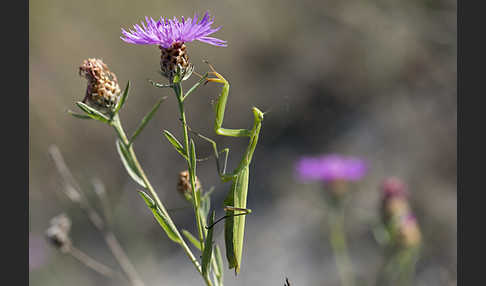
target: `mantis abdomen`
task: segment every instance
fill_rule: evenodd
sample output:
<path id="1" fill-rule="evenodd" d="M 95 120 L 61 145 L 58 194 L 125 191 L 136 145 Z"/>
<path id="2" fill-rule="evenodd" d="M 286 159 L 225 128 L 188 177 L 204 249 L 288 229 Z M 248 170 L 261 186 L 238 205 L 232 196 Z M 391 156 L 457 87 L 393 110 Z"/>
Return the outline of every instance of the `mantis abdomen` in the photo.
<path id="1" fill-rule="evenodd" d="M 246 216 L 244 215 L 234 216 L 238 210 L 226 210 L 227 219 L 225 221 L 225 230 L 226 254 L 229 264 L 229 268 L 235 268 L 235 272 L 239 273 L 242 255 L 245 220 Z M 236 209 L 246 209 L 247 193 L 248 188 L 249 170 L 248 166 L 244 166 L 235 176 L 229 193 L 224 201 L 224 206 L 232 206 Z"/>

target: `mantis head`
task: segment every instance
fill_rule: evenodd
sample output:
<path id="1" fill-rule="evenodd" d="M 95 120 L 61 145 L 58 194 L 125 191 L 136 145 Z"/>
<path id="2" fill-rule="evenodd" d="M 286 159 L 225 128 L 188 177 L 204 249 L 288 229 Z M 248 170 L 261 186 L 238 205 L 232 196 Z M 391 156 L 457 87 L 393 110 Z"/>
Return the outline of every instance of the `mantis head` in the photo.
<path id="1" fill-rule="evenodd" d="M 257 108 L 255 107 L 253 107 L 252 110 L 254 114 L 255 120 L 262 121 L 263 121 L 264 115 L 264 113 Z"/>

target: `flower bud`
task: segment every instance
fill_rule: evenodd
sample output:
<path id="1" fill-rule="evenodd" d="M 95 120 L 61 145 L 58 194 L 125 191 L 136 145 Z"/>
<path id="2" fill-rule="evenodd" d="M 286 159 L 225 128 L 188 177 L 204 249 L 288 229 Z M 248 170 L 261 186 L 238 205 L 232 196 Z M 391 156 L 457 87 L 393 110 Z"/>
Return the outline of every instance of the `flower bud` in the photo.
<path id="1" fill-rule="evenodd" d="M 382 185 L 382 191 L 383 195 L 382 204 L 382 212 L 383 220 L 387 225 L 391 220 L 407 215 L 410 211 L 408 200 L 408 193 L 405 185 L 402 181 L 397 178 L 392 177 L 385 180 Z"/>
<path id="2" fill-rule="evenodd" d="M 193 65 L 189 63 L 189 60 L 185 44 L 181 42 L 174 42 L 170 47 L 166 48 L 159 46 L 161 53 L 161 59 L 160 63 L 161 69 L 162 74 L 170 80 L 168 81 L 172 81 L 174 77 L 177 73 L 179 68 L 181 75 L 181 80 L 186 80 L 193 70 Z"/>
<path id="3" fill-rule="evenodd" d="M 191 185 L 190 176 L 188 170 L 186 170 L 179 173 L 178 180 L 177 188 L 178 192 L 182 194 L 187 199 L 185 200 L 191 201 L 192 199 L 192 189 Z M 195 184 L 196 191 L 199 191 L 201 187 L 201 184 L 199 180 L 196 175 Z"/>
<path id="4" fill-rule="evenodd" d="M 382 214 L 383 222 L 391 237 L 393 243 L 398 246 L 404 248 L 408 248 L 418 246 L 421 241 L 421 233 L 416 219 L 410 207 L 408 199 L 408 193 L 405 184 L 397 178 L 388 178 L 383 182 L 382 187 L 383 198 L 382 201 Z"/>
<path id="5" fill-rule="evenodd" d="M 399 244 L 404 247 L 408 248 L 418 246 L 421 241 L 421 233 L 416 218 L 411 213 L 406 216 L 402 217 L 398 227 L 397 239 Z"/>
<path id="6" fill-rule="evenodd" d="M 108 69 L 107 65 L 100 59 L 90 58 L 83 61 L 83 64 L 79 68 L 79 74 L 88 80 L 85 98 L 84 97 L 83 102 L 101 111 L 106 112 L 112 111 L 116 105 L 120 97 L 120 93 L 121 91 L 119 87 L 116 75 Z"/>
<path id="7" fill-rule="evenodd" d="M 47 229 L 46 234 L 49 240 L 55 247 L 59 248 L 63 252 L 68 252 L 71 246 L 71 241 L 69 236 L 69 232 L 71 227 L 71 220 L 65 214 L 61 214 L 51 219 L 50 223 L 50 227 Z"/>

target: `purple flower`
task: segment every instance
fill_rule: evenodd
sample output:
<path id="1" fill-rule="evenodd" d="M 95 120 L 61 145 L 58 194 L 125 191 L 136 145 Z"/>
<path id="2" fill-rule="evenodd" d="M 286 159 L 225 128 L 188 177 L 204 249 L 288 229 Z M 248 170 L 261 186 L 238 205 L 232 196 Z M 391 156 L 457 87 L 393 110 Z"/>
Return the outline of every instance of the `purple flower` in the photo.
<path id="1" fill-rule="evenodd" d="M 226 46 L 226 41 L 211 37 L 208 36 L 219 30 L 222 26 L 215 28 L 211 28 L 214 17 L 210 19 L 209 12 L 206 12 L 202 18 L 198 20 L 198 15 L 194 13 L 194 19 L 181 17 L 180 21 L 175 17 L 172 19 L 166 19 L 162 17 L 157 22 L 150 17 L 145 17 L 146 23 L 141 22 L 141 26 L 137 24 L 133 26 L 135 31 L 129 29 L 129 32 L 123 29 L 122 30 L 123 37 L 121 37 L 122 40 L 128 43 L 143 45 L 158 45 L 166 49 L 175 43 L 191 42 L 196 40 L 217 46 Z"/>
<path id="2" fill-rule="evenodd" d="M 35 235 L 31 233 L 29 233 L 29 271 L 31 271 L 39 268 L 46 262 L 47 258 L 47 251 L 44 238 L 38 235 Z"/>
<path id="3" fill-rule="evenodd" d="M 296 168 L 299 178 L 304 181 L 315 180 L 325 181 L 325 182 L 338 180 L 351 181 L 356 181 L 362 178 L 365 174 L 367 170 L 366 165 L 363 160 L 353 157 L 349 157 L 332 154 L 330 155 L 325 155 L 317 157 L 302 157 L 297 164 Z"/>

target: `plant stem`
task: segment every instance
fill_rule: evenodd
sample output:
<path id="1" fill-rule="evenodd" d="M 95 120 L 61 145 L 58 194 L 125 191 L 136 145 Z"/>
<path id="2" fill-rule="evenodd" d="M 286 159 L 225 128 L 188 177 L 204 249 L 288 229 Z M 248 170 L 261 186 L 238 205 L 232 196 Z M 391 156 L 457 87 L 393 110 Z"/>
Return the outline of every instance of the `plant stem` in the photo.
<path id="1" fill-rule="evenodd" d="M 72 175 L 63 158 L 60 152 L 56 146 L 52 146 L 49 150 L 50 154 L 53 159 L 60 174 L 64 181 L 66 195 L 85 212 L 91 222 L 103 236 L 103 237 L 111 252 L 130 282 L 134 286 L 145 286 L 145 285 L 125 252 L 114 234 L 111 230 L 108 223 L 106 223 L 85 197 L 79 185 Z M 91 258 L 79 250 L 73 247 L 71 253 L 74 257 L 83 262 L 89 267 L 93 268 L 92 265 L 100 264 L 100 263 Z M 100 267 L 100 271 L 109 272 L 103 270 L 103 267 Z"/>
<path id="2" fill-rule="evenodd" d="M 340 278 L 342 286 L 353 286 L 355 285 L 352 271 L 352 267 L 348 252 L 347 242 L 344 230 L 344 212 L 341 205 L 338 207 L 333 207 L 329 215 L 330 237 L 330 241 L 334 255 Z"/>
<path id="3" fill-rule="evenodd" d="M 147 189 L 154 200 L 157 206 L 164 214 L 167 218 L 168 222 L 173 228 L 175 233 L 178 237 L 181 242 L 180 243 L 183 249 L 197 270 L 201 275 L 205 281 L 206 285 L 211 286 L 213 285 L 209 278 L 202 275 L 202 271 L 201 266 L 188 246 L 177 228 L 168 213 L 148 179 L 139 162 L 137 158 L 133 148 L 133 144 L 128 147 L 129 141 L 125 133 L 118 115 L 115 115 L 113 119 L 111 124 L 116 131 L 118 136 L 122 143 L 126 146 L 138 172 L 140 175 Z"/>
<path id="4" fill-rule="evenodd" d="M 190 154 L 189 141 L 188 131 L 186 119 L 184 108 L 183 99 L 184 98 L 181 84 L 181 82 L 174 83 L 174 91 L 175 91 L 181 117 L 180 119 L 182 123 L 184 140 L 184 146 L 186 155 L 188 159 L 187 160 L 190 178 L 192 193 L 194 210 L 196 219 L 199 237 L 202 249 L 203 251 L 204 243 L 204 239 L 202 226 L 200 214 L 199 209 L 199 201 L 196 196 L 195 181 L 195 166 L 192 166 L 190 158 Z"/>
<path id="5" fill-rule="evenodd" d="M 116 278 L 127 282 L 126 278 L 109 267 L 99 262 L 73 246 L 70 247 L 67 253 L 87 267 L 92 269 L 100 274 L 112 279 Z"/>

